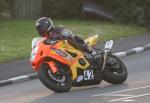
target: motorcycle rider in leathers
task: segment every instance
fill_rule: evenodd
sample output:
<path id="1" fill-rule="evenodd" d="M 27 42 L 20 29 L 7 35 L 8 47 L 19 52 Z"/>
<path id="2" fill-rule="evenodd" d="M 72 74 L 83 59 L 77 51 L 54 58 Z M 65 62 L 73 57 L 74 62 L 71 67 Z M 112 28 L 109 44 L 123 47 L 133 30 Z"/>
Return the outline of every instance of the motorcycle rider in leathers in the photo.
<path id="1" fill-rule="evenodd" d="M 47 42 L 54 42 L 58 40 L 64 39 L 68 41 L 70 44 L 79 49 L 90 54 L 94 56 L 95 55 L 96 55 L 95 49 L 94 51 L 93 48 L 88 46 L 81 37 L 77 36 L 78 35 L 73 35 L 73 34 L 70 30 L 63 28 L 65 27 L 59 26 L 54 27 L 53 23 L 51 19 L 47 17 L 42 17 L 40 18 L 36 21 L 36 27 L 37 31 L 41 37 L 45 37 L 47 38 Z"/>

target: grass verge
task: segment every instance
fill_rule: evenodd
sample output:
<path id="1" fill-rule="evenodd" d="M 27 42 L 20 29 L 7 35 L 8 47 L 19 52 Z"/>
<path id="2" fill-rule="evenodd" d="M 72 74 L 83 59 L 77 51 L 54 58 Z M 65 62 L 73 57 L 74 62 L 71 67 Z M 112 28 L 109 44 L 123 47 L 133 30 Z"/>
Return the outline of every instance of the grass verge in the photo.
<path id="1" fill-rule="evenodd" d="M 6 62 L 18 59 L 26 58 L 30 56 L 31 46 L 31 41 L 33 37 L 38 36 L 36 31 L 35 28 L 34 21 L 24 20 L 0 20 L 0 63 L 5 62 Z M 132 35 L 141 34 L 148 31 L 147 30 L 147 29 L 143 27 L 140 27 L 136 25 L 125 25 L 117 23 L 104 22 L 94 21 L 74 20 L 56 20 L 53 22 L 57 25 L 62 25 L 69 29 L 71 29 L 75 34 L 80 35 L 85 38 L 86 37 L 90 36 L 88 35 L 94 35 L 96 34 L 100 35 L 100 40 L 102 41 L 108 39 L 117 39 L 121 37 L 134 36 Z"/>

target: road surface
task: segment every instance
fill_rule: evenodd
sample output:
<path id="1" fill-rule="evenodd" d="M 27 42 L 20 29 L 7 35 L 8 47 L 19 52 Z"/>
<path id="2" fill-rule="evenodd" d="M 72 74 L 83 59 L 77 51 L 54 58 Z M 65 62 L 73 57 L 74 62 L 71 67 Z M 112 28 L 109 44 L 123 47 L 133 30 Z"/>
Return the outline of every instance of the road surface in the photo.
<path id="1" fill-rule="evenodd" d="M 108 83 L 104 82 L 103 81 L 100 85 L 85 87 L 81 87 L 77 88 L 73 87 L 70 92 L 64 93 L 55 93 L 52 91 L 48 89 L 37 79 L 25 82 L 15 84 L 2 87 L 0 87 L 0 103 L 150 103 L 150 51 L 145 52 L 141 53 L 138 54 L 123 58 L 122 59 L 126 66 L 127 66 L 129 74 L 127 81 L 123 84 L 117 85 L 112 85 Z"/>

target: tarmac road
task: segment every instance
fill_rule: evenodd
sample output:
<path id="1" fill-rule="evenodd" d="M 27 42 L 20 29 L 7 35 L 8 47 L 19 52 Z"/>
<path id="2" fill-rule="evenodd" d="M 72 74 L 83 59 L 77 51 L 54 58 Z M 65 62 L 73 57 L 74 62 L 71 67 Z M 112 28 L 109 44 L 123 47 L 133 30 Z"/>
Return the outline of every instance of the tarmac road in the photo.
<path id="1" fill-rule="evenodd" d="M 123 84 L 117 85 L 112 85 L 103 81 L 100 85 L 85 87 L 81 87 L 77 88 L 73 87 L 70 92 L 64 93 L 55 93 L 52 91 L 48 89 L 38 80 L 37 79 L 25 82 L 15 84 L 2 87 L 0 87 L 0 103 L 150 103 L 150 55 L 150 51 L 146 51 L 148 52 L 145 52 L 130 56 L 123 58 L 122 59 L 126 66 L 127 66 L 129 74 L 127 81 Z"/>

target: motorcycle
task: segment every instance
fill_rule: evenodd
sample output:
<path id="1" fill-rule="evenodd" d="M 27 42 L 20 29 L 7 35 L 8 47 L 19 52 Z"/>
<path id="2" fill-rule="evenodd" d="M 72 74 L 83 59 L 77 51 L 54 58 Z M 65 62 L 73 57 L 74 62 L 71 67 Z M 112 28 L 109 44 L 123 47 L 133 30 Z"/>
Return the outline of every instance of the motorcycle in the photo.
<path id="1" fill-rule="evenodd" d="M 112 84 L 120 84 L 124 82 L 127 78 L 128 75 L 126 66 L 124 64 L 119 58 L 113 55 L 111 51 L 113 44 L 113 40 L 107 41 L 103 50 L 101 49 L 95 48 L 93 46 L 97 44 L 98 39 L 98 35 L 94 35 L 86 39 L 85 40 L 86 43 L 94 49 L 97 53 L 97 54 L 93 56 L 74 47 L 65 40 L 51 41 L 47 42 L 47 38 L 43 38 L 37 37 L 32 40 L 32 49 L 31 56 L 30 60 L 32 65 L 32 68 L 37 72 L 39 80 L 48 88 L 56 92 L 68 92 L 71 88 L 73 86 L 77 87 L 82 86 L 87 86 L 100 84 L 102 80 Z"/>

